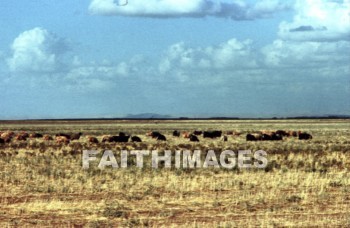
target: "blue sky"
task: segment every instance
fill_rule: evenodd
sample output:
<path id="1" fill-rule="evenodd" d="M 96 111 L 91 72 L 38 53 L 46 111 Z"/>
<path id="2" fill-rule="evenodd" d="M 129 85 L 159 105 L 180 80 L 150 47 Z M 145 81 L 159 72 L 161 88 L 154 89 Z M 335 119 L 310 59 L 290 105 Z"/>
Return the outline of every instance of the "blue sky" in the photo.
<path id="1" fill-rule="evenodd" d="M 177 116 L 203 117 L 219 116 L 260 117 L 311 115 L 350 114 L 350 0 L 290 0 L 286 1 L 272 0 L 253 1 L 227 0 L 129 0 L 127 6 L 117 6 L 117 0 L 60 0 L 15 1 L 3 0 L 0 6 L 0 119 L 108 117 L 121 117 L 128 114 L 155 113 Z"/>

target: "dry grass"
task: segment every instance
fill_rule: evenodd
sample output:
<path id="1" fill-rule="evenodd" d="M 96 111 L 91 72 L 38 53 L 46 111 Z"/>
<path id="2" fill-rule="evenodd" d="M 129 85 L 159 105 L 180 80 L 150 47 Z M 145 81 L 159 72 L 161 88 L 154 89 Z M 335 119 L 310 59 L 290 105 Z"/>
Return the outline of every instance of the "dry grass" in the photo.
<path id="1" fill-rule="evenodd" d="M 93 123 L 79 122 L 39 122 L 20 122 L 0 123 L 0 130 L 29 131 L 53 134 L 59 132 L 82 132 L 86 135 L 95 135 L 100 139 L 103 134 L 117 134 L 120 130 L 142 137 L 143 143 L 108 144 L 90 145 L 85 135 L 79 141 L 64 145 L 58 145 L 54 142 L 45 142 L 40 139 L 31 140 L 26 142 L 14 142 L 0 147 L 0 227 L 10 226 L 71 227 L 75 226 L 92 227 L 110 226 L 129 227 L 204 227 L 302 226 L 306 227 L 335 226 L 343 227 L 350 226 L 350 123 L 344 120 L 302 120 L 297 121 L 145 121 L 141 122 L 129 121 L 97 121 Z M 247 149 L 254 151 L 261 149 L 268 153 L 269 165 L 264 169 L 252 169 L 246 170 L 235 168 L 231 170 L 223 169 L 162 169 L 154 170 L 148 167 L 140 169 L 133 166 L 126 169 L 112 169 L 98 170 L 95 162 L 89 170 L 83 170 L 81 166 L 81 155 L 83 149 L 111 150 L 117 153 L 122 149 L 172 149 L 213 149 L 217 151 Z M 312 141 L 302 141 L 292 138 L 286 139 L 282 142 L 245 142 L 245 133 L 260 130 L 277 130 L 277 129 L 300 130 L 311 132 L 314 137 Z M 242 136 L 229 136 L 228 142 L 200 138 L 201 143 L 191 143 L 186 139 L 170 137 L 171 132 L 175 129 L 183 131 L 212 129 L 235 130 L 242 132 Z M 169 141 L 160 143 L 143 135 L 150 130 L 158 130 L 166 135 Z"/>

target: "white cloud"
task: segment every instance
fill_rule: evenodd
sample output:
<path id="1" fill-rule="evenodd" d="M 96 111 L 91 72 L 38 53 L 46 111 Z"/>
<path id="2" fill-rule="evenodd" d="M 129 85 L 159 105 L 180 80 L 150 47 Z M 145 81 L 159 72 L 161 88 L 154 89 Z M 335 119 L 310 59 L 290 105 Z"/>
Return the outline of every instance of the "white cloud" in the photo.
<path id="1" fill-rule="evenodd" d="M 291 22 L 282 21 L 279 27 L 279 35 L 282 39 L 302 41 L 327 41 L 350 40 L 350 1 L 348 0 L 339 1 L 319 0 L 297 0 L 295 6 L 296 14 Z"/>
<path id="2" fill-rule="evenodd" d="M 249 39 L 241 42 L 235 39 L 231 39 L 216 46 L 200 47 L 193 48 L 191 47 L 186 47 L 185 43 L 182 42 L 171 45 L 166 52 L 161 61 L 158 68 L 161 73 L 166 73 L 173 70 L 178 71 L 195 71 L 216 70 L 226 71 L 229 70 L 238 70 L 256 68 L 257 64 L 254 51 L 252 47 L 252 43 Z M 181 75 L 183 79 L 183 72 Z"/>
<path id="3" fill-rule="evenodd" d="M 350 42 L 343 41 L 335 42 L 301 42 L 280 40 L 276 40 L 271 44 L 264 47 L 262 51 L 265 56 L 265 62 L 268 66 L 273 67 L 289 67 L 300 68 L 307 67 L 322 68 L 327 67 L 336 68 L 340 66 L 348 66 L 350 59 L 349 52 L 350 54 Z"/>
<path id="4" fill-rule="evenodd" d="M 128 1 L 127 6 L 118 6 L 118 1 L 110 0 L 92 0 L 92 1 L 89 7 L 90 12 L 94 14 L 105 15 L 131 16 L 140 17 L 204 17 L 209 16 L 229 18 L 236 20 L 252 20 L 252 19 L 268 17 L 279 11 L 289 8 L 289 4 L 287 4 L 278 0 L 267 0 L 259 1 L 256 5 L 251 5 L 241 0 L 229 1 L 217 0 L 219 1 L 209 0 L 136 0 Z"/>
<path id="5" fill-rule="evenodd" d="M 53 72 L 57 69 L 60 64 L 60 56 L 67 48 L 63 40 L 59 38 L 53 34 L 44 29 L 38 27 L 33 29 L 26 31 L 20 34 L 14 41 L 11 47 L 13 52 L 12 57 L 6 60 L 11 71 L 28 72 Z"/>

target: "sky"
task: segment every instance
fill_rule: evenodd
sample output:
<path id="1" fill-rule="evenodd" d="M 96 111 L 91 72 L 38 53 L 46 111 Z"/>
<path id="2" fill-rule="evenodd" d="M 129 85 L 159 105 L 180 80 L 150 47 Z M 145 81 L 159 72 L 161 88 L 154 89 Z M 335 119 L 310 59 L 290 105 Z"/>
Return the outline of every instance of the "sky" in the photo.
<path id="1" fill-rule="evenodd" d="M 197 117 L 225 116 L 238 117 L 275 117 L 298 116 L 350 115 L 350 0 L 263 0 L 259 1 L 223 0 L 50 0 L 21 1 L 14 0 L 2 0 L 0 7 L 0 119 L 76 118 L 121 117 L 131 114 L 154 113 L 163 115 Z"/>

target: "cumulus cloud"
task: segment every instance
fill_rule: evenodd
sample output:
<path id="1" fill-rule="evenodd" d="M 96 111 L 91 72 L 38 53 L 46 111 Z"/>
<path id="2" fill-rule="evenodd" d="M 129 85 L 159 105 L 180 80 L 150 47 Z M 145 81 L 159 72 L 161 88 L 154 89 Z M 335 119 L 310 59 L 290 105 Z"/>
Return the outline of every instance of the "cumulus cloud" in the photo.
<path id="1" fill-rule="evenodd" d="M 187 47 L 184 42 L 177 43 L 170 46 L 163 57 L 159 65 L 159 71 L 163 74 L 173 70 L 184 72 L 194 70 L 198 71 L 217 70 L 225 71 L 230 70 L 256 68 L 257 66 L 254 49 L 252 47 L 252 41 L 250 40 L 239 41 L 235 39 L 231 39 L 216 46 L 198 47 Z M 184 73 L 179 75 L 183 77 Z"/>
<path id="2" fill-rule="evenodd" d="M 239 0 L 231 1 L 226 1 L 220 0 L 216 1 L 212 0 L 146 0 L 148 1 L 141 0 L 136 0 L 128 1 L 128 4 L 124 6 L 120 6 L 118 1 L 112 0 L 92 0 L 89 9 L 92 14 L 105 15 L 130 16 L 135 17 L 156 17 L 160 18 L 179 17 L 204 17 L 209 16 L 229 18 L 236 20 L 251 20 L 259 18 L 270 17 L 275 13 L 289 8 L 289 4 L 284 1 L 282 2 L 278 0 L 265 0 L 259 1 L 255 5 L 249 4 L 244 1 Z"/>
<path id="3" fill-rule="evenodd" d="M 334 41 L 345 40 L 350 41 L 350 1 L 348 0 L 337 1 L 321 0 L 297 0 L 295 6 L 296 14 L 291 22 L 282 21 L 279 27 L 279 37 L 286 40 L 307 41 Z"/>
<path id="4" fill-rule="evenodd" d="M 314 41 L 303 42 L 280 40 L 275 40 L 272 44 L 265 46 L 262 50 L 265 57 L 265 62 L 267 66 L 274 67 L 292 67 L 301 69 L 306 67 L 315 68 L 320 68 L 329 67 L 333 68 L 344 66 L 348 68 L 348 65 L 350 61 L 350 42 L 343 41 L 335 42 L 312 42 Z"/>
<path id="5" fill-rule="evenodd" d="M 63 39 L 58 37 L 52 33 L 42 28 L 37 27 L 33 29 L 26 31 L 22 33 L 16 38 L 12 44 L 11 48 L 13 52 L 12 57 L 7 59 L 7 63 L 11 71 L 24 72 L 54 72 L 59 67 L 61 63 L 60 58 L 63 54 L 69 48 Z"/>

